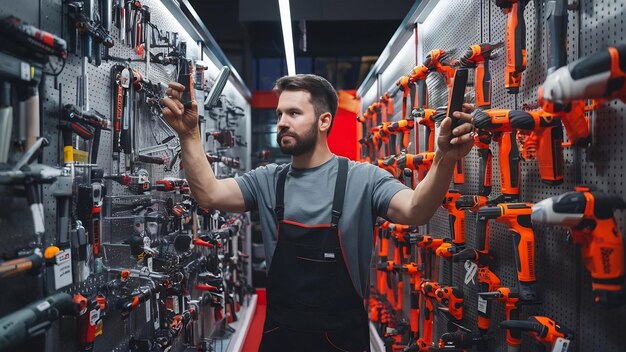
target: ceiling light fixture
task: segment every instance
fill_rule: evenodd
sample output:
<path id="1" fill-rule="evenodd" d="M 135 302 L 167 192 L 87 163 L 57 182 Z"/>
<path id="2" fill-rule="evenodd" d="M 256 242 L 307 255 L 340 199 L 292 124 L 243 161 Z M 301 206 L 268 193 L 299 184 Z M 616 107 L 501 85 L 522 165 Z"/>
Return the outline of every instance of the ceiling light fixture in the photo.
<path id="1" fill-rule="evenodd" d="M 287 71 L 289 76 L 292 76 L 296 74 L 295 61 L 293 39 L 292 33 L 291 18 L 290 11 L 289 0 L 278 0 L 280 13 L 281 22 L 283 38 L 284 43 L 287 66 Z"/>

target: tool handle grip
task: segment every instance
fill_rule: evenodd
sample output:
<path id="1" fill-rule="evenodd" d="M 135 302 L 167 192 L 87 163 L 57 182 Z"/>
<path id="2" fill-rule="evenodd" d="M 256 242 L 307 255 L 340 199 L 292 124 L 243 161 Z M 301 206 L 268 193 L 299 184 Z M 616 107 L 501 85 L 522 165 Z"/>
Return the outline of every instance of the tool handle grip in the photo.
<path id="1" fill-rule="evenodd" d="M 161 157 L 150 156 L 146 155 L 135 155 L 135 162 L 146 163 L 150 164 L 163 165 L 165 164 L 165 160 Z"/>
<path id="2" fill-rule="evenodd" d="M 514 132 L 502 132 L 501 142 L 499 144 L 499 157 L 501 172 L 500 171 L 501 183 L 501 192 L 505 195 L 513 195 L 518 196 L 520 188 L 520 155 L 517 144 L 516 138 Z"/>

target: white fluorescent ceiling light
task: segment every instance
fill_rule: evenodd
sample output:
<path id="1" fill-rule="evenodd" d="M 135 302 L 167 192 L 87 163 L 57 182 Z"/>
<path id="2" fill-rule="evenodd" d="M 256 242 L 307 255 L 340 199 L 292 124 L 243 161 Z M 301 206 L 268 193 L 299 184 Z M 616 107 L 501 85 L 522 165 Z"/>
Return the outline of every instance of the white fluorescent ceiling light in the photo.
<path id="1" fill-rule="evenodd" d="M 289 0 L 278 0 L 280 13 L 281 22 L 283 38 L 285 50 L 286 59 L 288 75 L 292 76 L 296 74 L 295 61 L 293 39 L 292 33 L 291 18 L 290 11 Z"/>

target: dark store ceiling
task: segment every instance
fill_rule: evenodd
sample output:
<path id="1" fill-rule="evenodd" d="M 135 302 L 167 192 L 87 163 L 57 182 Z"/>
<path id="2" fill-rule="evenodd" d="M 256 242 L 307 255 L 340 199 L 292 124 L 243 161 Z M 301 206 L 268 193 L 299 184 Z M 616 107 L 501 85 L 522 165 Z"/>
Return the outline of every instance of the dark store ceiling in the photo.
<path id="1" fill-rule="evenodd" d="M 293 33 L 297 57 L 353 57 L 376 56 L 380 54 L 415 1 L 403 0 L 290 0 L 293 23 Z M 251 63 L 255 58 L 284 57 L 284 52 L 277 0 L 188 0 L 194 8 L 229 59 L 247 82 L 251 82 Z M 302 32 L 301 27 L 306 27 L 306 52 L 301 50 Z"/>

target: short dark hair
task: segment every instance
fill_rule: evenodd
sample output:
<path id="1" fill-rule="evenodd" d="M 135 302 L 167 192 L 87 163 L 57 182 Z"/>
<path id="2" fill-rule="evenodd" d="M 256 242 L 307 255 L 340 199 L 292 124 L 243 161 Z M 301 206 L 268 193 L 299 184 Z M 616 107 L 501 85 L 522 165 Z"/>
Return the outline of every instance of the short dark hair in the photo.
<path id="1" fill-rule="evenodd" d="M 311 93 L 310 101 L 313 106 L 318 119 L 323 113 L 328 112 L 331 114 L 331 124 L 327 132 L 330 133 L 338 105 L 338 100 L 337 93 L 333 86 L 325 78 L 312 74 L 300 74 L 293 76 L 285 76 L 277 80 L 273 90 L 278 96 L 284 91 L 305 91 Z"/>

